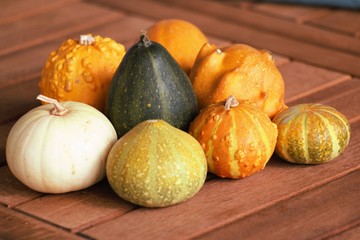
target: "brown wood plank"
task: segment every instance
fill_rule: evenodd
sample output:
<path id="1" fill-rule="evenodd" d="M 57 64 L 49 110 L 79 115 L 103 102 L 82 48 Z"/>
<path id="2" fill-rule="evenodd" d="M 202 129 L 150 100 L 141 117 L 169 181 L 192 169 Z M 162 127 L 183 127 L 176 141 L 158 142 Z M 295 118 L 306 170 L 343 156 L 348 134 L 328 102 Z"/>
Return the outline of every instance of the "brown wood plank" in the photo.
<path id="1" fill-rule="evenodd" d="M 117 19 L 115 21 L 99 26 L 94 27 L 78 32 L 65 35 L 58 38 L 53 41 L 43 43 L 39 45 L 9 54 L 10 55 L 0 56 L 0 88 L 9 85 L 31 79 L 36 77 L 40 77 L 41 70 L 45 63 L 47 58 L 51 51 L 56 49 L 62 42 L 69 38 L 78 39 L 80 34 L 87 33 L 91 33 L 94 35 L 99 35 L 105 37 L 109 37 L 125 45 L 126 49 L 132 46 L 138 39 L 139 34 L 142 29 L 146 29 L 149 25 L 153 24 L 153 20 L 146 19 L 139 16 L 126 16 Z M 228 41 L 209 36 L 211 41 L 221 46 L 229 44 Z M 285 58 L 278 57 L 284 62 Z M 121 30 L 126 28 L 126 31 Z"/>
<path id="2" fill-rule="evenodd" d="M 360 221 L 360 204 L 357 203 L 360 198 L 360 191 L 357 190 L 360 183 L 360 171 L 356 171 L 348 175 L 310 191 L 283 202 L 278 203 L 268 208 L 232 223 L 198 237 L 198 239 L 261 239 L 266 235 L 266 239 L 287 239 L 290 235 L 292 239 L 325 239 L 324 232 L 328 233 L 335 232 L 343 227 L 356 221 Z M 347 234 L 351 238 L 356 236 Z"/>
<path id="3" fill-rule="evenodd" d="M 197 195 L 188 201 L 175 206 L 161 209 L 150 209 L 140 208 L 122 216 L 84 231 L 84 234 L 94 238 L 115 239 L 121 237 L 125 239 L 149 239 L 170 238 L 175 236 L 179 239 L 190 238 L 204 234 L 212 230 L 256 213 L 273 205 L 305 192 L 309 191 L 360 169 L 360 162 L 353 156 L 360 156 L 360 121 L 352 125 L 352 138 L 346 151 L 335 160 L 321 165 L 299 165 L 287 163 L 274 155 L 263 171 L 241 180 L 226 180 L 216 178 L 207 182 Z"/>
<path id="4" fill-rule="evenodd" d="M 357 56 L 316 45 L 310 44 L 301 40 L 285 37 L 279 34 L 266 31 L 248 26 L 237 24 L 232 21 L 220 19 L 218 14 L 207 12 L 207 15 L 191 10 L 180 7 L 175 8 L 168 5 L 164 5 L 153 1 L 140 0 L 126 1 L 104 0 L 96 0 L 98 3 L 107 4 L 112 7 L 159 19 L 164 18 L 181 18 L 192 22 L 200 27 L 205 33 L 216 36 L 222 37 L 234 42 L 239 42 L 248 44 L 258 48 L 266 48 L 273 52 L 277 53 L 297 59 L 319 66 L 327 67 L 335 70 L 352 74 L 356 76 L 360 76 L 360 69 L 357 64 L 360 60 L 360 56 Z M 227 12 L 214 9 L 218 12 L 222 13 L 225 17 L 231 15 Z M 152 8 L 152 12 L 147 10 Z M 201 9 L 209 9 L 207 7 Z M 295 31 L 292 27 L 291 31 Z"/>
<path id="5" fill-rule="evenodd" d="M 136 208 L 136 206 L 124 201 L 117 196 L 106 181 L 103 181 L 87 189 L 64 194 L 50 195 L 46 195 L 42 197 L 18 206 L 15 208 L 22 211 L 70 230 L 76 232 L 82 229 L 87 228 L 105 221 L 112 218 L 120 216 Z"/>
<path id="6" fill-rule="evenodd" d="M 314 94 L 309 95 L 303 98 L 301 98 L 289 103 L 289 105 L 293 105 L 301 103 L 310 103 L 308 102 L 317 103 L 315 102 L 326 104 L 335 108 L 342 112 L 349 120 L 351 122 L 360 121 L 360 104 L 356 104 L 360 102 L 360 79 L 350 79 L 352 80 L 345 81 L 333 87 L 324 89 Z"/>
<path id="7" fill-rule="evenodd" d="M 325 8 L 320 8 L 315 6 L 294 4 L 286 4 L 276 3 L 278 4 L 270 3 L 256 3 L 252 5 L 251 10 L 264 14 L 293 21 L 297 23 L 302 23 L 307 20 L 326 15 L 332 13 L 332 10 Z"/>
<path id="8" fill-rule="evenodd" d="M 312 66 L 301 62 L 294 61 L 278 67 L 283 77 L 285 84 L 285 98 L 286 104 L 295 100 L 319 91 L 325 88 L 331 87 L 344 81 L 350 80 L 351 78 L 349 75 L 343 74 L 329 70 L 317 67 Z"/>
<path id="9" fill-rule="evenodd" d="M 21 240 L 36 239 L 40 240 L 51 239 L 67 240 L 78 239 L 84 239 L 79 236 L 66 232 L 54 226 L 49 225 L 30 217 L 4 207 L 0 205 L 0 226 L 1 224 L 0 233 L 0 239 L 6 240 L 17 239 Z"/>
<path id="10" fill-rule="evenodd" d="M 0 125 L 0 167 L 6 165 L 6 158 L 5 154 L 6 148 L 6 143 L 7 137 L 14 123 L 15 122 L 9 122 L 9 123 L 2 125 Z"/>
<path id="11" fill-rule="evenodd" d="M 54 9 L 79 0 L 55 0 L 51 1 L 43 0 L 31 0 L 33 1 L 25 0 L 15 0 L 17 1 L 9 0 L 2 0 L 1 5 L 0 25 L 3 24 L 16 21 L 23 18 L 38 14 L 42 12 L 49 11 Z"/>
<path id="12" fill-rule="evenodd" d="M 343 34 L 325 30 L 316 26 L 301 24 L 279 18 L 270 14 L 259 13 L 236 7 L 225 5 L 219 1 L 218 2 L 202 0 L 198 0 L 191 4 L 187 4 L 183 1 L 179 0 L 163 0 L 166 2 L 171 2 L 179 6 L 189 9 L 204 13 L 211 16 L 216 16 L 222 19 L 240 23 L 242 25 L 260 29 L 266 32 L 272 32 L 314 44 L 346 51 L 352 54 L 360 54 L 360 40 Z M 307 6 L 298 6 L 294 7 L 290 5 L 272 4 L 258 3 L 253 6 L 260 6 L 264 5 L 269 7 L 272 11 L 278 15 L 284 14 L 291 15 L 298 21 L 304 21 L 306 18 L 304 15 L 301 19 L 298 15 L 302 15 L 298 12 L 304 12 L 301 14 L 305 14 L 305 9 L 312 8 Z M 331 13 L 322 8 L 315 8 L 318 14 L 314 14 L 308 13 L 307 18 L 309 18 Z M 206 8 L 202 7 L 206 4 Z"/>
<path id="13" fill-rule="evenodd" d="M 78 39 L 80 34 L 89 33 L 106 37 L 110 37 L 123 44 L 134 41 L 141 29 L 152 23 L 151 21 L 138 17 L 125 17 L 121 16 L 106 24 L 77 31 L 73 33 L 68 33 L 58 37 L 52 41 L 47 42 L 19 51 L 4 56 L 0 56 L 0 88 L 9 85 L 34 78 L 39 78 L 40 80 L 41 71 L 51 51 L 52 51 L 58 48 L 62 42 L 69 38 Z M 121 29 L 127 29 L 126 31 L 122 31 Z"/>
<path id="14" fill-rule="evenodd" d="M 329 240 L 345 240 L 343 239 L 350 240 L 358 240 L 358 239 L 360 235 L 360 224 L 358 224 L 358 225 L 352 228 L 346 230 L 333 236 L 328 237 Z"/>
<path id="15" fill-rule="evenodd" d="M 0 88 L 0 96 L 1 94 L 0 103 L 1 106 L 0 111 L 0 124 L 4 124 L 10 121 L 16 120 L 28 111 L 35 107 L 40 105 L 40 102 L 35 98 L 39 93 L 38 87 L 39 77 L 31 80 L 23 82 L 24 83 L 9 86 L 4 88 Z"/>
<path id="16" fill-rule="evenodd" d="M 24 185 L 13 176 L 15 175 L 12 174 L 7 166 L 2 166 L 4 167 L 0 167 L 0 203 L 4 204 L 8 207 L 11 208 L 16 206 L 22 203 L 32 200 L 41 196 L 41 194 L 37 192 L 33 191 Z"/>
<path id="17" fill-rule="evenodd" d="M 19 20 L 15 22 L 3 25 L 0 25 L 0 55 L 2 55 L 42 43 L 49 40 L 55 39 L 67 33 L 67 34 L 94 26 L 103 24 L 116 19 L 123 14 L 118 11 L 113 11 L 90 4 L 82 3 L 75 3 L 57 9 Z"/>
<path id="18" fill-rule="evenodd" d="M 360 15 L 358 11 L 344 10 L 338 10 L 336 11 L 335 11 L 331 14 L 320 17 L 313 19 L 312 19 L 307 23 L 315 24 L 315 25 L 326 29 L 329 30 L 340 32 L 344 34 L 347 34 L 352 36 L 355 37 L 356 35 L 360 30 Z"/>

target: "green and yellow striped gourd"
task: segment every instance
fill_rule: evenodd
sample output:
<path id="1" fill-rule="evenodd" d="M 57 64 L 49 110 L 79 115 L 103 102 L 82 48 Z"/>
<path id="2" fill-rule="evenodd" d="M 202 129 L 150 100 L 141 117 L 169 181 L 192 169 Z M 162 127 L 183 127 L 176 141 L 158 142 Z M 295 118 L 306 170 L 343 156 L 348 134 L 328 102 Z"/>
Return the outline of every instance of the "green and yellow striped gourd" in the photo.
<path id="1" fill-rule="evenodd" d="M 341 113 L 335 109 L 327 105 L 312 103 L 306 104 L 298 104 L 282 111 L 274 117 L 273 122 L 277 124 L 279 132 L 275 152 L 283 159 L 293 163 L 310 164 L 317 164 L 327 162 L 339 156 L 348 145 L 350 138 L 350 126 L 346 117 Z"/>

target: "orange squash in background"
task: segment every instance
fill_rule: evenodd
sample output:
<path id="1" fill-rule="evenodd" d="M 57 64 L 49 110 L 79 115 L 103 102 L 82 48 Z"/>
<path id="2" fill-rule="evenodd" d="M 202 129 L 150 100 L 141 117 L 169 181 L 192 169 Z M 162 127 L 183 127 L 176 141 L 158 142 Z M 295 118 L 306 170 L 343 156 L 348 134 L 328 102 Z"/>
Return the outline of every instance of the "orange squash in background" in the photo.
<path id="1" fill-rule="evenodd" d="M 155 23 L 147 29 L 147 35 L 150 40 L 157 42 L 164 46 L 170 53 L 186 73 L 189 75 L 198 53 L 203 45 L 208 42 L 208 41 L 204 33 L 196 26 L 190 22 L 179 19 L 165 19 Z"/>
<path id="2" fill-rule="evenodd" d="M 198 140 L 204 151 L 207 159 L 208 167 L 208 171 L 222 178 L 230 178 L 234 179 L 247 177 L 263 169 L 274 152 L 278 132 L 276 126 L 265 113 L 246 101 L 242 101 L 238 102 L 234 97 L 229 97 L 224 105 L 224 102 L 211 105 L 203 109 L 190 125 L 189 133 Z"/>
<path id="3" fill-rule="evenodd" d="M 258 50 L 247 45 L 241 44 L 232 44 L 219 50 L 214 44 L 205 44 L 200 51 L 192 70 L 190 77 L 201 109 L 213 103 L 225 101 L 228 96 L 233 95 L 239 100 L 248 100 L 254 103 L 260 109 L 267 113 L 269 117 L 272 117 L 278 112 L 285 107 L 284 100 L 284 82 L 282 77 L 276 66 L 270 53 L 265 50 Z"/>
<path id="4" fill-rule="evenodd" d="M 109 38 L 103 38 L 99 36 L 92 37 L 91 35 L 82 35 L 79 40 L 69 39 L 63 42 L 59 48 L 51 53 L 42 71 L 42 76 L 39 83 L 40 93 L 54 99 L 61 101 L 79 101 L 91 105 L 101 111 L 105 109 L 105 103 L 108 93 L 111 80 L 114 73 L 121 61 L 125 53 L 124 46 Z"/>

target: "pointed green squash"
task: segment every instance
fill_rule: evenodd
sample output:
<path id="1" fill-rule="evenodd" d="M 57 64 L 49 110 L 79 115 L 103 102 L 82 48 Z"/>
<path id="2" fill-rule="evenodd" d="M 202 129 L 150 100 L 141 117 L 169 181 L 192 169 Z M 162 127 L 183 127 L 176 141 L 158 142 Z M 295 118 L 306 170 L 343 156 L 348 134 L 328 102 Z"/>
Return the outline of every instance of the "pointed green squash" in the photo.
<path id="1" fill-rule="evenodd" d="M 152 119 L 161 119 L 178 128 L 187 131 L 189 124 L 198 113 L 198 103 L 189 78 L 170 54 L 163 46 L 155 42 L 150 41 L 145 34 L 141 34 L 139 42 L 134 45 L 128 50 L 113 77 L 106 106 L 105 113 L 113 124 L 117 132 L 119 138 L 139 123 L 145 120 Z"/>

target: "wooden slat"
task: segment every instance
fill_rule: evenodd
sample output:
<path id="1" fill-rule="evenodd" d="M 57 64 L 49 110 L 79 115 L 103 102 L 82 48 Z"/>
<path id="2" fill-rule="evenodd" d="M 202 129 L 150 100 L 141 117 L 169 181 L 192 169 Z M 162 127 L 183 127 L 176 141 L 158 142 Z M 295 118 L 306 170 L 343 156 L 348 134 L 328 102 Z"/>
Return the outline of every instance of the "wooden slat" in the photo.
<path id="1" fill-rule="evenodd" d="M 358 225 L 354 227 L 349 229 L 345 229 L 343 232 L 339 233 L 336 235 L 328 237 L 329 240 L 345 240 L 343 239 L 350 240 L 358 240 L 358 239 L 360 235 L 360 224 L 358 224 Z"/>
<path id="2" fill-rule="evenodd" d="M 293 39 L 284 36 L 248 26 L 237 24 L 228 20 L 222 20 L 231 15 L 228 12 L 206 7 L 202 7 L 202 13 L 187 9 L 186 11 L 179 7 L 175 8 L 168 5 L 166 6 L 153 1 L 140 0 L 126 1 L 104 0 L 95 0 L 97 2 L 121 9 L 134 12 L 146 16 L 153 17 L 158 19 L 165 18 L 181 18 L 192 22 L 197 25 L 206 33 L 212 35 L 226 38 L 231 41 L 245 43 L 260 48 L 266 48 L 273 52 L 287 56 L 320 66 L 331 68 L 335 70 L 355 75 L 360 77 L 360 69 L 358 65 L 360 57 L 350 54 L 307 43 L 301 40 Z M 209 9 L 215 13 L 206 12 L 207 15 L 204 14 L 205 9 Z M 221 13 L 223 19 L 220 20 L 219 13 Z M 147 10 L 152 8 L 152 12 Z M 289 30 L 294 31 L 294 27 Z"/>
<path id="3" fill-rule="evenodd" d="M 112 190 L 105 180 L 87 189 L 64 194 L 51 195 L 47 195 L 16 207 L 18 209 L 22 211 L 70 230 L 76 232 L 80 230 L 100 223 L 112 218 L 120 216 L 132 210 L 137 207 L 119 198 Z"/>
<path id="4" fill-rule="evenodd" d="M 360 16 L 359 12 L 355 11 L 347 10 L 338 10 L 336 11 L 335 11 L 331 14 L 314 19 L 310 20 L 309 23 L 314 24 L 323 28 L 334 31 L 343 33 L 355 37 L 356 35 L 360 30 Z"/>
<path id="5" fill-rule="evenodd" d="M 360 102 L 360 79 L 351 79 L 335 86 L 331 88 L 327 88 L 314 94 L 309 95 L 303 98 L 298 99 L 290 103 L 290 105 L 294 105 L 300 103 L 310 103 L 308 102 L 317 103 L 315 102 L 326 104 L 335 108 L 343 113 L 349 120 L 351 122 L 360 121 L 360 104 L 356 104 Z"/>
<path id="6" fill-rule="evenodd" d="M 198 0 L 191 4 L 187 4 L 183 1 L 179 0 L 166 0 L 166 2 L 171 2 L 179 6 L 189 9 L 204 13 L 211 16 L 216 16 L 228 21 L 235 22 L 267 32 L 277 33 L 290 38 L 294 38 L 302 41 L 330 48 L 334 48 L 346 51 L 351 54 L 360 54 L 360 40 L 343 34 L 325 30 L 315 26 L 303 24 L 282 19 L 269 15 L 259 13 L 223 4 L 221 1 L 215 2 L 214 1 Z M 283 15 L 284 12 L 281 6 L 284 5 L 272 4 L 267 4 L 272 7 L 273 11 Z M 298 11 L 301 7 L 292 8 L 287 5 L 286 9 L 295 9 L 292 11 L 285 11 L 285 13 L 295 15 L 294 11 Z M 320 14 L 312 16 L 320 16 L 322 15 Z M 256 6 L 263 4 L 254 4 Z M 202 7 L 206 4 L 206 8 Z M 310 18 L 311 14 L 307 16 Z M 320 10 L 321 13 L 324 10 Z M 325 11 L 326 14 L 329 11 Z"/>
<path id="7" fill-rule="evenodd" d="M 293 21 L 297 23 L 303 23 L 304 21 L 319 17 L 330 14 L 334 11 L 326 8 L 321 8 L 314 6 L 307 5 L 291 4 L 283 4 L 277 3 L 279 4 L 269 3 L 253 3 L 251 9 L 252 10 L 264 14 Z"/>
<path id="8" fill-rule="evenodd" d="M 109 37 L 123 44 L 134 41 L 141 29 L 152 23 L 151 21 L 138 17 L 126 17 L 120 16 L 111 22 L 106 24 L 81 30 L 71 33 L 66 33 L 62 36 L 60 36 L 52 41 L 47 42 L 4 56 L 0 56 L 0 88 L 9 85 L 17 83 L 34 78 L 39 78 L 40 80 L 41 71 L 51 51 L 52 51 L 58 48 L 62 42 L 69 38 L 78 39 L 80 34 L 89 33 L 105 37 Z M 120 29 L 128 29 L 125 31 Z"/>
<path id="9" fill-rule="evenodd" d="M 4 166 L 0 168 L 0 203 L 4 204 L 8 207 L 11 208 L 25 202 L 30 201 L 41 196 L 41 194 L 37 192 L 33 191 L 24 185 L 16 179 L 7 166 Z"/>
<path id="10" fill-rule="evenodd" d="M 360 204 L 357 203 L 360 198 L 360 191 L 357 190 L 360 183 L 360 171 L 357 171 L 342 178 L 288 200 L 274 205 L 253 215 L 246 217 L 201 236 L 195 239 L 244 239 L 253 240 L 265 238 L 268 239 L 288 239 L 291 235 L 291 239 L 325 239 L 324 232 L 330 234 L 355 221 L 360 221 Z M 356 236 L 348 234 L 347 239 Z"/>
<path id="11" fill-rule="evenodd" d="M 0 217 L 1 221 L 0 234 L 0 239 L 7 240 L 15 239 L 22 240 L 35 239 L 39 240 L 52 239 L 66 240 L 79 239 L 84 239 L 80 237 L 70 233 L 64 231 L 56 227 L 44 223 L 34 219 L 34 218 L 24 215 L 12 210 L 6 208 L 0 205 Z"/>
<path id="12" fill-rule="evenodd" d="M 0 167 L 6 165 L 6 156 L 5 158 L 6 143 L 7 137 L 14 123 L 15 122 L 9 122 L 9 123 L 2 125 L 0 125 Z"/>
<path id="13" fill-rule="evenodd" d="M 9 0 L 2 0 L 1 4 L 0 25 L 7 23 L 16 21 L 20 19 L 38 14 L 43 12 L 52 10 L 54 9 L 79 0 L 54 0 L 50 1 L 44 0 L 31 0 L 33 1 L 25 0 L 15 0 L 17 1 Z"/>
<path id="14" fill-rule="evenodd" d="M 95 238 L 116 239 L 120 237 L 124 239 L 165 239 L 169 238 L 176 239 L 190 238 L 201 235 L 230 223 L 251 215 L 285 200 L 328 183 L 360 169 L 360 162 L 353 156 L 360 156 L 360 122 L 352 124 L 352 131 L 353 135 L 349 145 L 345 152 L 336 159 L 325 164 L 312 166 L 291 164 L 284 161 L 274 155 L 263 171 L 242 180 L 225 180 L 216 178 L 207 182 L 197 195 L 188 201 L 175 206 L 162 209 L 148 209 L 140 208 L 120 217 L 84 231 L 84 234 Z"/>
<path id="15" fill-rule="evenodd" d="M 101 8 L 93 5 L 82 3 L 75 3 L 57 9 L 33 16 L 11 23 L 3 25 L 0 25 L 0 55 L 2 55 L 42 43 L 49 40 L 55 39 L 67 33 L 67 34 L 94 26 L 103 24 L 118 18 L 118 17 L 123 15 L 118 11 L 112 11 L 105 8 Z"/>
<path id="16" fill-rule="evenodd" d="M 350 80 L 351 78 L 349 75 L 343 74 L 329 70 L 313 66 L 299 62 L 293 60 L 293 62 L 279 66 L 279 70 L 283 77 L 285 85 L 285 99 L 286 103 L 288 103 L 308 95 L 312 93 L 315 93 L 325 88 L 331 87 L 344 81 Z"/>
<path id="17" fill-rule="evenodd" d="M 43 67 L 50 52 L 56 49 L 64 41 L 69 38 L 78 39 L 80 34 L 91 33 L 94 35 L 99 35 L 105 37 L 109 37 L 125 45 L 126 49 L 132 46 L 138 39 L 139 34 L 142 29 L 146 29 L 149 25 L 153 24 L 154 21 L 137 16 L 127 16 L 125 17 L 121 17 L 109 23 L 103 25 L 90 28 L 74 33 L 64 35 L 52 41 L 48 42 L 7 55 L 3 56 L 0 56 L 0 88 L 9 85 L 31 79 L 36 77 L 40 77 L 42 67 Z M 221 39 L 210 36 L 210 40 L 220 46 L 229 44 L 229 42 Z M 280 56 L 279 59 L 284 62 L 286 58 L 282 59 Z"/>
<path id="18" fill-rule="evenodd" d="M 31 80 L 23 82 L 24 83 L 9 86 L 4 88 L 0 88 L 0 97 L 1 95 L 0 102 L 1 107 L 0 110 L 0 124 L 4 124 L 10 121 L 16 120 L 28 111 L 35 107 L 40 105 L 40 102 L 35 98 L 39 93 L 38 87 L 39 77 Z"/>

